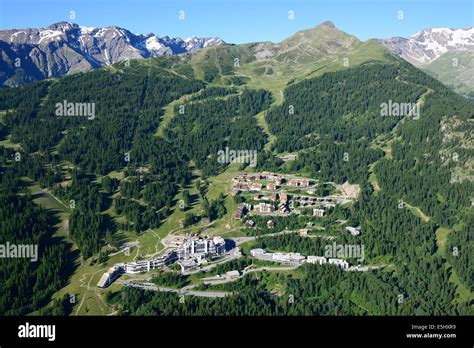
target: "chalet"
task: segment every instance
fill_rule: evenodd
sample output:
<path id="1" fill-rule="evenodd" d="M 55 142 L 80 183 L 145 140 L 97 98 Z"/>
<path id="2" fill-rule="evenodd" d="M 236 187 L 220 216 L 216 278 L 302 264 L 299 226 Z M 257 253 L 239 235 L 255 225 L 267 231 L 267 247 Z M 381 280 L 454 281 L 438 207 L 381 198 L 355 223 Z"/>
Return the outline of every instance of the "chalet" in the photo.
<path id="1" fill-rule="evenodd" d="M 297 232 L 300 234 L 298 235 L 303 237 L 308 236 L 308 231 L 310 230 L 306 229 L 301 229 Z"/>
<path id="2" fill-rule="evenodd" d="M 246 214 L 247 210 L 246 206 L 243 204 L 239 204 L 239 206 L 238 206 L 234 216 L 235 218 L 236 219 L 240 219 Z"/>
<path id="3" fill-rule="evenodd" d="M 351 234 L 352 236 L 356 236 L 360 235 L 361 231 L 360 225 L 359 227 L 347 227 L 345 228 L 347 232 Z"/>
<path id="4" fill-rule="evenodd" d="M 289 210 L 286 205 L 285 203 L 279 203 L 278 206 L 278 211 L 282 213 L 288 213 L 289 211 Z"/>
<path id="5" fill-rule="evenodd" d="M 307 179 L 290 179 L 288 183 L 289 186 L 298 187 L 308 187 L 310 183 L 311 182 Z"/>
<path id="6" fill-rule="evenodd" d="M 262 178 L 260 174 L 247 174 L 247 179 L 252 180 L 261 180 Z"/>
<path id="7" fill-rule="evenodd" d="M 260 192 L 262 188 L 262 184 L 256 183 L 251 183 L 249 186 L 249 190 L 251 191 L 255 191 Z"/>
<path id="8" fill-rule="evenodd" d="M 241 193 L 241 186 L 239 185 L 233 185 L 231 192 L 231 195 L 234 196 L 235 196 Z"/>
<path id="9" fill-rule="evenodd" d="M 248 220 L 245 222 L 245 226 L 249 228 L 251 228 L 255 226 L 255 222 L 252 220 Z"/>
<path id="10" fill-rule="evenodd" d="M 300 181 L 300 185 L 298 186 L 302 186 L 306 187 L 309 186 L 310 182 L 309 180 L 305 179 L 301 180 Z"/>
<path id="11" fill-rule="evenodd" d="M 279 196 L 280 196 L 280 202 L 285 203 L 288 201 L 288 196 L 287 194 L 282 192 Z"/>
<path id="12" fill-rule="evenodd" d="M 273 193 L 270 198 L 270 200 L 274 202 L 278 199 L 278 195 L 277 193 Z"/>
<path id="13" fill-rule="evenodd" d="M 262 173 L 262 177 L 267 179 L 268 180 L 274 180 L 276 176 L 276 174 L 269 172 L 265 171 L 263 172 Z"/>
<path id="14" fill-rule="evenodd" d="M 274 221 L 270 220 L 268 220 L 267 223 L 267 228 L 274 228 L 276 225 Z"/>
<path id="15" fill-rule="evenodd" d="M 275 179 L 274 183 L 276 184 L 274 185 L 281 185 L 282 183 L 282 178 L 278 176 L 276 176 Z"/>
<path id="16" fill-rule="evenodd" d="M 270 183 L 268 184 L 267 185 L 267 189 L 270 190 L 276 190 L 276 185 L 271 183 Z"/>
<path id="17" fill-rule="evenodd" d="M 298 181 L 294 179 L 292 179 L 288 181 L 288 186 L 290 186 L 294 187 L 298 186 Z"/>
<path id="18" fill-rule="evenodd" d="M 274 211 L 274 209 L 273 205 L 265 203 L 260 203 L 254 206 L 254 210 L 255 212 L 264 214 L 266 213 L 270 213 Z"/>

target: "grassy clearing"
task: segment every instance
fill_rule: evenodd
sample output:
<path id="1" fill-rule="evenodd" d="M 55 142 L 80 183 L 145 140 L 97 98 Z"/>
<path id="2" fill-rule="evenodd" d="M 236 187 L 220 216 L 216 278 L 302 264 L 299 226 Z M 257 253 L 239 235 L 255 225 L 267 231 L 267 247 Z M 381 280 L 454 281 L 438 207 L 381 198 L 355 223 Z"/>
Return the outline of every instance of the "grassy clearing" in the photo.
<path id="1" fill-rule="evenodd" d="M 180 105 L 184 105 L 185 103 L 189 101 L 189 99 L 200 93 L 199 90 L 198 92 L 190 94 L 185 95 L 167 105 L 167 106 L 163 108 L 164 112 L 159 125 L 155 133 L 156 136 L 164 137 L 164 130 L 167 128 L 175 114 L 174 110 L 176 106 Z"/>
<path id="2" fill-rule="evenodd" d="M 424 213 L 422 211 L 419 207 L 413 206 L 405 202 L 404 201 L 404 205 L 416 216 L 420 218 L 425 222 L 428 222 L 430 219 L 431 218 Z"/>
<path id="3" fill-rule="evenodd" d="M 474 294 L 460 281 L 458 276 L 455 270 L 452 270 L 452 272 L 449 281 L 453 283 L 456 287 L 456 292 L 459 298 L 454 301 L 460 303 L 462 303 L 460 302 L 472 301 L 474 300 Z"/>
<path id="4" fill-rule="evenodd" d="M 269 126 L 267 122 L 266 123 L 265 115 L 265 111 L 256 115 L 258 127 L 259 126 L 267 136 L 267 142 L 264 147 L 264 151 L 269 151 L 273 143 L 274 144 L 276 140 L 277 139 L 275 135 L 270 132 Z"/>
<path id="5" fill-rule="evenodd" d="M 9 149 L 13 149 L 16 150 L 21 148 L 21 145 L 16 143 L 13 143 L 11 140 L 11 135 L 7 135 L 4 139 L 0 141 L 0 146 L 2 146 Z"/>
<path id="6" fill-rule="evenodd" d="M 377 162 L 376 162 L 369 164 L 369 181 L 373 187 L 375 191 L 381 191 L 381 188 L 377 179 L 376 172 L 375 174 L 374 168 Z"/>
<path id="7" fill-rule="evenodd" d="M 442 227 L 441 227 L 437 229 L 436 234 L 436 239 L 438 248 L 437 252 L 442 256 L 445 257 L 446 253 L 446 244 L 448 236 L 450 230 L 446 228 Z"/>

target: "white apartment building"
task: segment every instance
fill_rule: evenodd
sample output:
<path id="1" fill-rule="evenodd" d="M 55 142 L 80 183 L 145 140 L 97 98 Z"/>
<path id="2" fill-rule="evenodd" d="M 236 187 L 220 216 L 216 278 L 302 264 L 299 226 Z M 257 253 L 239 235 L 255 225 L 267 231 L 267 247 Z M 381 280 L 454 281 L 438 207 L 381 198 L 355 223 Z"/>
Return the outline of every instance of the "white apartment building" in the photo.
<path id="1" fill-rule="evenodd" d="M 156 269 L 161 268 L 176 261 L 178 257 L 176 251 L 171 251 L 155 259 L 151 260 L 145 260 L 134 262 L 129 263 L 125 263 L 123 266 L 125 273 L 130 274 L 135 274 L 149 271 L 152 269 Z"/>
<path id="2" fill-rule="evenodd" d="M 307 258 L 307 262 L 311 264 L 317 264 L 322 265 L 327 263 L 327 259 L 325 257 L 321 256 L 308 256 Z"/>
<path id="3" fill-rule="evenodd" d="M 323 217 L 325 213 L 325 210 L 323 209 L 313 209 L 313 214 L 314 216 Z"/>
<path id="4" fill-rule="evenodd" d="M 333 264 L 338 266 L 343 269 L 348 269 L 349 267 L 349 263 L 346 261 L 341 259 L 335 258 L 329 258 L 328 261 L 329 264 Z"/>
<path id="5" fill-rule="evenodd" d="M 110 268 L 103 274 L 98 283 L 97 286 L 101 288 L 105 288 L 112 284 L 114 280 L 118 278 L 123 272 L 123 265 L 121 264 L 117 264 L 119 265 L 115 265 Z"/>
<path id="6" fill-rule="evenodd" d="M 212 240 L 208 239 L 189 239 L 185 241 L 181 247 L 177 249 L 177 254 L 179 259 L 183 259 L 200 255 L 204 256 L 204 258 L 216 256 L 225 253 L 225 240 L 219 236 L 215 236 Z"/>

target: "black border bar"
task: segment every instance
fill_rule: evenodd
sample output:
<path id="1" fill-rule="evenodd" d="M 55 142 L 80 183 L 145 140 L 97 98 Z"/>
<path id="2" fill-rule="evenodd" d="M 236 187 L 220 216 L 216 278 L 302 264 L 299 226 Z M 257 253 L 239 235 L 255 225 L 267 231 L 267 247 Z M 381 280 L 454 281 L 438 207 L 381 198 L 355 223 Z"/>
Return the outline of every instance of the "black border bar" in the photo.
<path id="1" fill-rule="evenodd" d="M 49 317 L 25 316 L 23 317 L 0 317 L 0 347 L 21 346 L 36 344 L 58 346 L 91 346 L 126 345 L 134 347 L 151 345 L 156 346 L 174 346 L 189 345 L 193 346 L 232 345 L 282 345 L 292 347 L 309 344 L 340 345 L 384 345 L 437 346 L 442 345 L 474 347 L 474 321 L 472 316 L 456 317 L 381 317 L 262 317 L 160 317 L 156 316 L 140 317 L 111 316 L 107 317 Z M 55 325 L 55 339 L 52 343 L 46 338 L 18 338 L 19 326 L 27 323 L 37 325 Z M 455 334 L 456 338 L 408 338 L 406 334 Z"/>

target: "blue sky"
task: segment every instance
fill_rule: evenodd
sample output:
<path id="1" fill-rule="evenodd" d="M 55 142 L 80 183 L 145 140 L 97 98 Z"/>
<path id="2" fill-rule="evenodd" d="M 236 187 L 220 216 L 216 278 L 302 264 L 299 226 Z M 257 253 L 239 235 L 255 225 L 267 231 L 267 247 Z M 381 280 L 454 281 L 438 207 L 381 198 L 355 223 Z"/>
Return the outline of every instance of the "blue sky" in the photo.
<path id="1" fill-rule="evenodd" d="M 162 36 L 166 35 L 183 37 L 196 36 L 218 36 L 231 43 L 240 43 L 265 40 L 278 42 L 300 30 L 312 27 L 327 20 L 331 21 L 339 28 L 364 40 L 376 37 L 409 36 L 424 28 L 433 27 L 465 28 L 474 25 L 474 0 L 0 0 L 0 29 L 7 29 L 31 27 L 44 27 L 59 21 L 69 21 L 88 26 L 104 26 L 115 25 L 126 28 L 135 33 L 145 34 L 151 32 Z M 288 11 L 294 11 L 294 20 L 288 20 Z M 184 11 L 185 20 L 178 19 L 180 10 Z M 75 20 L 70 19 L 70 11 L 75 11 Z M 404 17 L 401 21 L 397 17 L 401 9 Z"/>

